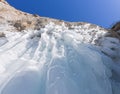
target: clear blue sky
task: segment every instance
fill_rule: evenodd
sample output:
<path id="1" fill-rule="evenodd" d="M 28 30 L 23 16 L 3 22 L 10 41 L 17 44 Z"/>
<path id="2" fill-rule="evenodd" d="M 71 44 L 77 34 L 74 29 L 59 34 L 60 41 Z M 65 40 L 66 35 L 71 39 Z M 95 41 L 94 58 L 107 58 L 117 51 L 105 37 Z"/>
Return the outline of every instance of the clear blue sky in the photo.
<path id="1" fill-rule="evenodd" d="M 120 20 L 120 0 L 7 0 L 10 4 L 16 8 L 26 12 L 28 12 L 33 14 L 37 14 L 41 16 L 49 17 L 59 19 L 63 19 L 61 20 L 80 22 L 80 21 L 85 22 L 89 22 L 95 24 L 97 24 L 104 27 L 110 27 L 111 25 L 111 24 L 115 23 L 115 22 Z"/>

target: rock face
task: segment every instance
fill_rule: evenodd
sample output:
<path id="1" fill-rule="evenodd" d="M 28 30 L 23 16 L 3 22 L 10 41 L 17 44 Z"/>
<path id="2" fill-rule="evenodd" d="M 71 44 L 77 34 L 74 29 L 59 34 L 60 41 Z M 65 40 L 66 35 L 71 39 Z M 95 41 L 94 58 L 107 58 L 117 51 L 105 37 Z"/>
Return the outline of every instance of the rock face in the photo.
<path id="1" fill-rule="evenodd" d="M 120 29 L 120 22 L 118 22 L 114 25 L 113 26 L 111 29 L 114 31 L 119 31 Z"/>
<path id="2" fill-rule="evenodd" d="M 6 27 L 6 31 L 8 26 L 8 30 L 9 31 L 19 31 L 31 29 L 34 30 L 39 30 L 44 27 L 46 27 L 44 26 L 50 22 L 52 22 L 56 24 L 57 25 L 62 25 L 64 23 L 66 26 L 67 27 L 70 29 L 74 29 L 74 26 L 82 26 L 82 25 L 84 26 L 85 24 L 89 24 L 89 28 L 95 28 L 99 27 L 100 29 L 105 31 L 109 33 L 107 35 L 112 37 L 116 37 L 120 39 L 120 35 L 119 37 L 118 34 L 116 34 L 112 32 L 112 33 L 105 29 L 94 24 L 83 22 L 66 22 L 62 20 L 60 20 L 44 17 L 40 17 L 39 15 L 35 14 L 31 14 L 23 12 L 14 8 L 8 4 L 5 0 L 1 0 L 0 3 L 0 24 L 6 24 L 6 23 L 9 25 Z M 113 28 L 112 31 L 114 31 Z"/>
<path id="3" fill-rule="evenodd" d="M 87 24 L 89 23 L 81 22 L 67 22 L 60 20 L 53 19 L 44 17 L 41 17 L 35 14 L 31 14 L 20 11 L 16 9 L 11 6 L 5 1 L 1 1 L 0 4 L 0 23 L 4 23 L 6 22 L 11 26 L 18 31 L 24 30 L 27 29 L 36 29 L 38 30 L 43 27 L 50 22 L 52 22 L 58 25 L 60 25 L 64 22 L 67 27 L 72 29 L 72 25 L 77 26 Z M 91 24 L 90 23 L 90 28 L 93 28 L 98 27 L 98 26 Z M 101 29 L 103 29 L 102 27 Z"/>

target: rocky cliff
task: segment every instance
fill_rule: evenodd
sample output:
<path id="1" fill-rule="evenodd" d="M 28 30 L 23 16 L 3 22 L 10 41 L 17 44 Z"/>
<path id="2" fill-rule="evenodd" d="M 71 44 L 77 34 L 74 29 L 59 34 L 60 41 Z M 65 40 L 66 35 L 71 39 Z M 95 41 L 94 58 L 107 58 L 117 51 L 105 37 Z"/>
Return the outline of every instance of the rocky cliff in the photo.
<path id="1" fill-rule="evenodd" d="M 66 22 L 62 20 L 60 20 L 44 17 L 40 17 L 40 16 L 36 14 L 32 14 L 26 13 L 16 9 L 11 6 L 5 1 L 0 1 L 0 23 L 4 23 L 6 22 L 11 26 L 18 31 L 24 30 L 27 29 L 38 29 L 38 30 L 43 27 L 50 22 L 52 22 L 58 25 L 62 25 L 63 21 L 67 27 L 72 29 L 72 26 L 77 26 L 87 24 L 89 24 L 89 28 L 94 28 L 99 27 L 93 24 L 82 22 Z M 103 29 L 102 27 L 101 29 Z"/>

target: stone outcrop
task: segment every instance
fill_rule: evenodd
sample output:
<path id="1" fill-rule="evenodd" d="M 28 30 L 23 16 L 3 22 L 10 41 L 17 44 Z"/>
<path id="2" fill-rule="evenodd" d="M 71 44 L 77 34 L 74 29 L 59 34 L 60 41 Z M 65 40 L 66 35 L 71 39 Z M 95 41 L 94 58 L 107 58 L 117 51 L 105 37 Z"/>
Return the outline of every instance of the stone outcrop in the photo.
<path id="1" fill-rule="evenodd" d="M 97 28 L 99 27 L 100 29 L 105 31 L 109 33 L 106 36 L 116 37 L 119 38 L 119 35 L 113 32 L 116 31 L 118 28 L 117 27 L 120 27 L 120 26 L 116 25 L 115 24 L 115 28 L 113 25 L 113 28 L 110 30 L 108 30 L 93 24 L 85 22 L 68 22 L 61 20 L 54 19 L 46 17 L 42 17 L 36 14 L 31 14 L 24 12 L 21 11 L 16 9 L 8 4 L 5 0 L 0 0 L 0 24 L 6 25 L 6 22 L 8 26 L 6 27 L 6 31 L 8 28 L 8 31 L 19 31 L 17 32 L 30 29 L 37 30 L 39 30 L 44 27 L 45 27 L 45 25 L 51 22 L 55 23 L 57 25 L 62 25 L 64 23 L 68 29 L 74 29 L 74 26 L 82 26 L 82 25 L 84 26 L 85 24 L 89 24 L 89 28 Z"/>
<path id="2" fill-rule="evenodd" d="M 119 39 L 120 41 L 120 22 L 116 22 L 111 28 L 111 29 L 107 31 L 110 31 L 108 35 L 108 36 L 113 37 L 115 37 Z"/>
<path id="3" fill-rule="evenodd" d="M 112 26 L 111 30 L 115 31 L 119 31 L 120 29 L 120 22 L 118 22 Z"/>
<path id="4" fill-rule="evenodd" d="M 26 13 L 16 9 L 9 5 L 6 1 L 2 0 L 1 0 L 0 5 L 0 25 L 1 23 L 5 23 L 7 22 L 10 26 L 14 27 L 12 29 L 14 28 L 14 30 L 19 31 L 29 29 L 36 29 L 38 30 L 42 28 L 47 24 L 50 22 L 52 22 L 58 25 L 62 25 L 63 23 L 70 29 L 74 28 L 72 26 L 74 25 L 75 26 L 87 24 L 89 23 L 81 22 L 66 22 L 62 20 L 52 19 L 53 18 L 44 17 L 38 16 L 40 15 Z M 92 24 L 91 25 L 90 23 L 90 28 L 94 28 L 99 26 Z M 102 27 L 101 29 L 103 29 Z"/>

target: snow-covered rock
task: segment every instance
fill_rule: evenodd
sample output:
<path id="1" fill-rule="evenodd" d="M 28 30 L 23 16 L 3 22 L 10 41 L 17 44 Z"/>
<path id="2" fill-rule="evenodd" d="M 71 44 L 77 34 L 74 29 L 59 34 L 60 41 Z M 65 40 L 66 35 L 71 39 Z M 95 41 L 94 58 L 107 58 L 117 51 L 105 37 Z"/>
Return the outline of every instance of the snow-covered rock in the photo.
<path id="1" fill-rule="evenodd" d="M 0 22 L 0 31 L 1 35 L 0 40 L 0 94 L 120 94 L 120 40 L 116 38 L 111 37 L 107 37 L 106 35 L 108 31 L 98 26 L 88 23 L 82 23 L 84 22 L 76 23 L 66 22 L 49 18 L 39 17 L 36 18 L 35 15 L 27 14 L 28 19 L 24 22 L 21 19 L 26 17 L 23 12 L 16 10 L 18 14 L 19 13 L 23 13 L 23 16 L 16 19 L 12 20 L 13 12 L 9 16 L 11 17 L 6 18 L 0 17 L 4 22 Z M 34 22 L 26 28 L 23 28 L 24 25 L 26 25 L 26 21 Z M 0 2 L 1 5 L 9 6 L 9 10 L 11 7 L 6 3 Z M 29 20 L 29 17 L 33 17 L 33 19 Z M 10 22 L 7 22 L 9 18 Z M 14 24 L 9 24 L 13 22 Z M 14 7 L 12 11 L 16 9 L 14 9 Z M 37 23 L 41 21 L 41 23 Z M 14 28 L 18 26 L 18 28 Z M 8 8 L 3 7 L 6 9 Z"/>

